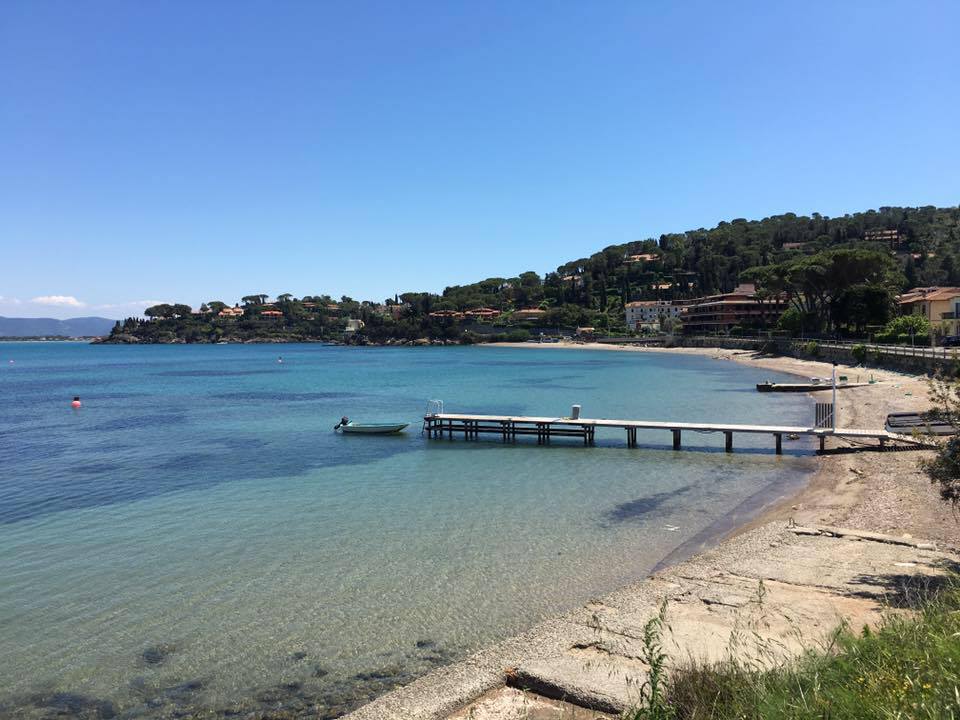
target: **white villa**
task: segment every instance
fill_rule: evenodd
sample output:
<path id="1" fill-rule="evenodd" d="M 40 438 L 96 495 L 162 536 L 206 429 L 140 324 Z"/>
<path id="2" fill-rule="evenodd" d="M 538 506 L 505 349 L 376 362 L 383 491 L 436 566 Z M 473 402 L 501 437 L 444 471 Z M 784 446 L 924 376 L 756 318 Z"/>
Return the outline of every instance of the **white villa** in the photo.
<path id="1" fill-rule="evenodd" d="M 646 326 L 655 328 L 659 326 L 660 318 L 679 318 L 683 307 L 680 303 L 664 300 L 655 300 L 651 301 L 638 301 L 627 303 L 625 307 L 626 317 L 626 324 L 630 330 L 639 330 Z"/>

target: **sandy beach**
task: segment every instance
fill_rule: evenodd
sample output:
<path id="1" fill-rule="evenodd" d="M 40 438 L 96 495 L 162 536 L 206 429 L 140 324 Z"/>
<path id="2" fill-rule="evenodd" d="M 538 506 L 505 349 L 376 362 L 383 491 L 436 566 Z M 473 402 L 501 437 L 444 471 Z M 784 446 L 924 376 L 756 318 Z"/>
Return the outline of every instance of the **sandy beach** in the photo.
<path id="1" fill-rule="evenodd" d="M 960 547 L 960 526 L 954 513 L 940 501 L 936 490 L 919 470 L 918 463 L 924 451 L 908 450 L 880 452 L 875 449 L 852 453 L 842 452 L 844 448 L 855 449 L 854 443 L 835 441 L 827 447 L 832 451 L 817 458 L 819 468 L 807 485 L 796 494 L 766 510 L 758 519 L 734 532 L 739 533 L 769 521 L 792 519 L 799 524 L 812 523 L 843 524 L 877 531 L 909 533 L 934 539 L 953 547 Z M 845 427 L 864 428 L 882 427 L 888 412 L 922 410 L 929 407 L 927 377 L 876 368 L 838 365 L 837 372 L 853 381 L 875 378 L 877 385 L 846 389 L 838 393 L 838 424 Z M 805 379 L 831 376 L 832 364 L 788 357 L 759 355 L 753 351 L 710 348 L 679 348 L 637 347 L 592 343 L 567 343 L 550 344 L 500 343 L 505 347 L 585 349 L 624 352 L 690 354 L 792 374 Z"/>
<path id="2" fill-rule="evenodd" d="M 672 563 L 636 583 L 479 652 L 464 661 L 440 669 L 386 695 L 348 716 L 354 719 L 470 718 L 478 720 L 513 717 L 560 718 L 612 717 L 635 702 L 637 688 L 645 673 L 638 644 L 643 625 L 666 601 L 672 630 L 668 649 L 678 656 L 722 657 L 744 622 L 789 654 L 818 641 L 844 619 L 854 627 L 877 621 L 892 599 L 902 597 L 906 587 L 928 584 L 959 556 L 960 523 L 919 468 L 919 460 L 931 451 L 907 447 L 883 450 L 830 439 L 808 484 L 794 494 L 774 499 L 749 521 L 731 529 L 716 545 L 688 558 L 682 550 L 670 558 Z M 928 408 L 927 378 L 879 369 L 838 366 L 838 372 L 852 379 L 873 377 L 877 384 L 838 391 L 838 423 L 844 427 L 881 428 L 888 412 Z M 519 348 L 595 349 L 609 351 L 695 354 L 806 377 L 827 377 L 833 368 L 829 363 L 757 355 L 750 351 L 698 348 L 640 348 L 581 343 L 503 344 Z M 759 583 L 765 589 L 761 623 L 750 598 Z M 804 628 L 802 641 L 794 634 L 797 626 Z"/>

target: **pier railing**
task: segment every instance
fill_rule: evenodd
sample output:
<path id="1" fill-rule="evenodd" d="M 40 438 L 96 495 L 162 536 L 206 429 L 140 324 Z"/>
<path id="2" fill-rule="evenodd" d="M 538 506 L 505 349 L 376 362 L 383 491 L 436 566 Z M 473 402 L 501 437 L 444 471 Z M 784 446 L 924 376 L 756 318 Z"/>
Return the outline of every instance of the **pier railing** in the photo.
<path id="1" fill-rule="evenodd" d="M 626 433 L 626 447 L 637 447 L 637 431 L 644 430 L 670 431 L 673 449 L 680 450 L 683 431 L 724 434 L 726 452 L 733 452 L 734 433 L 765 434 L 773 437 L 776 454 L 782 454 L 782 436 L 809 436 L 819 438 L 820 450 L 824 451 L 826 438 L 831 437 L 857 441 L 875 439 L 881 447 L 892 440 L 916 443 L 911 438 L 886 431 L 842 428 L 735 424 L 721 423 L 698 423 L 633 420 L 466 414 L 434 413 L 424 416 L 424 431 L 430 439 L 436 439 L 461 437 L 465 440 L 478 440 L 482 435 L 497 436 L 505 443 L 514 442 L 521 436 L 536 436 L 538 445 L 548 444 L 556 437 L 573 437 L 582 439 L 584 446 L 595 445 L 596 429 L 614 429 Z"/>

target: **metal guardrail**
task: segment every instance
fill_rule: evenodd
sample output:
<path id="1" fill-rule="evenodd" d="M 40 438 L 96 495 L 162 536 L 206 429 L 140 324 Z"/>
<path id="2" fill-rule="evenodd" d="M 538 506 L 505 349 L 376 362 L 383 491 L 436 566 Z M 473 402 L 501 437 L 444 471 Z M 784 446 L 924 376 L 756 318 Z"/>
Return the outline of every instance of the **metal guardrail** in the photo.
<path id="1" fill-rule="evenodd" d="M 950 361 L 960 359 L 958 348 L 954 347 L 905 346 L 868 343 L 844 342 L 828 342 L 816 341 L 821 349 L 830 349 L 851 350 L 854 346 L 861 345 L 866 348 L 868 353 L 887 355 L 898 357 L 909 357 L 927 359 L 939 361 Z"/>
<path id="2" fill-rule="evenodd" d="M 738 344 L 759 347 L 771 344 L 800 346 L 809 343 L 816 343 L 820 349 L 830 349 L 850 351 L 856 346 L 864 346 L 869 356 L 885 355 L 896 357 L 926 359 L 932 361 L 960 361 L 960 347 L 932 346 L 909 346 L 874 343 L 859 341 L 836 341 L 816 339 L 787 338 L 773 338 L 769 339 L 759 338 L 704 336 L 683 336 L 683 341 L 694 341 L 718 346 Z"/>
<path id="3" fill-rule="evenodd" d="M 868 358 L 874 358 L 880 355 L 902 358 L 915 358 L 938 362 L 960 361 L 960 347 L 939 347 L 894 345 L 853 340 L 849 341 L 842 341 L 811 338 L 759 338 L 753 337 L 677 335 L 679 336 L 597 337 L 596 342 L 607 344 L 654 345 L 669 344 L 673 339 L 682 344 L 700 344 L 704 346 L 735 348 L 754 347 L 758 348 L 771 345 L 800 347 L 808 343 L 816 343 L 821 350 L 836 350 L 851 351 L 857 345 L 867 348 Z"/>

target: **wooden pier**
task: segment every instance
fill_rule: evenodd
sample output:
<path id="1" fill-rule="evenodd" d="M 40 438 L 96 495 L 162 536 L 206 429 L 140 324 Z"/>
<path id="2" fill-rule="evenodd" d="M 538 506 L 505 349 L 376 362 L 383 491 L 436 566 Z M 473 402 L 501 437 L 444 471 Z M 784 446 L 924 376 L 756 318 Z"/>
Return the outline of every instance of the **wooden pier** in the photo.
<path id="1" fill-rule="evenodd" d="M 482 435 L 499 436 L 503 442 L 515 442 L 518 436 L 536 436 L 538 444 L 549 444 L 553 437 L 580 437 L 586 446 L 594 445 L 596 428 L 614 428 L 625 432 L 627 447 L 637 447 L 637 430 L 659 430 L 672 432 L 672 449 L 681 450 L 682 432 L 723 433 L 725 437 L 725 451 L 733 452 L 733 438 L 735 433 L 761 434 L 773 436 L 776 454 L 782 454 L 782 436 L 810 436 L 819 438 L 820 451 L 824 451 L 826 438 L 833 437 L 856 441 L 877 440 L 882 448 L 889 441 L 894 440 L 916 444 L 914 438 L 881 430 L 875 430 L 713 423 L 666 422 L 660 421 L 490 415 L 440 413 L 424 415 L 424 431 L 430 439 L 441 439 L 445 436 L 451 440 L 462 435 L 464 440 L 477 440 Z"/>

